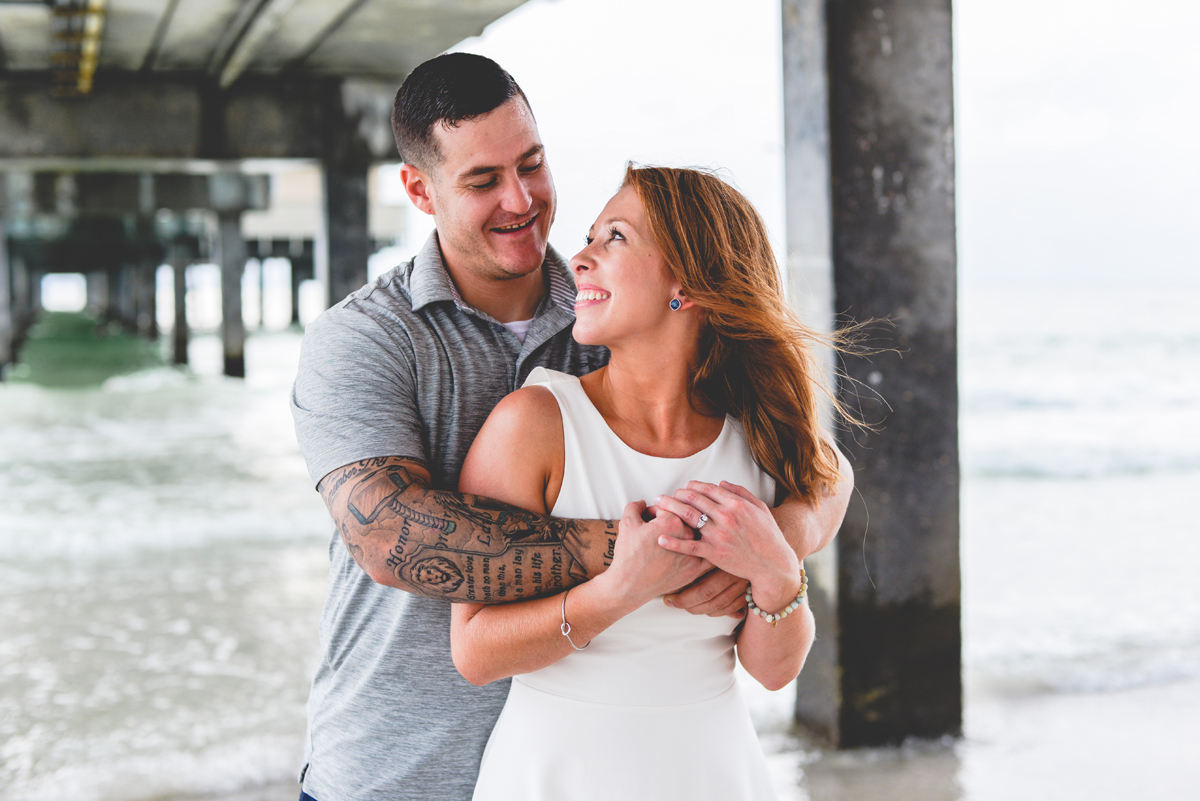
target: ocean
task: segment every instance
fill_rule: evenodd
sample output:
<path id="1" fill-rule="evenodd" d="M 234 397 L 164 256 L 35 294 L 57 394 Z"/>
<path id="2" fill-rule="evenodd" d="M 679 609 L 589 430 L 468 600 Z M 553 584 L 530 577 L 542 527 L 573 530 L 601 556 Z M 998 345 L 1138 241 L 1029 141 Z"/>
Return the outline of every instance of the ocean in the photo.
<path id="1" fill-rule="evenodd" d="M 293 799 L 304 739 L 304 702 L 317 655 L 316 624 L 324 593 L 329 523 L 296 449 L 286 401 L 301 338 L 296 330 L 268 330 L 249 337 L 246 381 L 222 378 L 217 337 L 195 337 L 190 371 L 159 367 L 109 379 L 97 387 L 53 388 L 18 382 L 0 384 L 0 754 L 0 798 L 13 801 L 140 801 L 210 797 L 259 801 Z M 1192 567 L 1200 562 L 1200 528 L 1194 519 L 1200 477 L 1200 287 L 966 285 L 960 301 L 963 622 L 967 715 L 964 739 L 910 743 L 900 748 L 831 752 L 787 726 L 790 696 L 747 690 L 783 799 L 937 799 L 1190 797 L 1200 776 L 1200 599 Z"/>

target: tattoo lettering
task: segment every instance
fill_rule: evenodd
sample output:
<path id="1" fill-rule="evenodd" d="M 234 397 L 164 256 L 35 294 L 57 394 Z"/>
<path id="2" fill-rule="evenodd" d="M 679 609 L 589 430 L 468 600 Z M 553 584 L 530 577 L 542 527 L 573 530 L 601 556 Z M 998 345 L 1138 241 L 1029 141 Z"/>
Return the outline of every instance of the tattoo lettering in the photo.
<path id="1" fill-rule="evenodd" d="M 396 456 L 356 463 L 329 477 L 320 488 L 332 511 L 341 508 L 341 536 L 355 562 L 379 581 L 389 574 L 396 586 L 425 595 L 460 601 L 485 602 L 537 597 L 560 590 L 590 577 L 582 555 L 590 554 L 591 565 L 611 565 L 617 528 L 616 521 L 580 521 L 555 518 L 522 510 L 491 499 L 429 489 Z"/>

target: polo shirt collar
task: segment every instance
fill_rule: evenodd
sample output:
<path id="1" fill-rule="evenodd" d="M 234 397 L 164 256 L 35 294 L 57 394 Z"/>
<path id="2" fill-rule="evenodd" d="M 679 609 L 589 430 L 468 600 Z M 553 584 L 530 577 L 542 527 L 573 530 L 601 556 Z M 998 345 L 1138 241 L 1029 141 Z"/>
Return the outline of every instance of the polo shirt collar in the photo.
<path id="1" fill-rule="evenodd" d="M 444 266 L 436 231 L 434 231 L 414 259 L 409 285 L 410 296 L 414 311 L 436 302 L 452 302 L 459 310 L 492 319 L 485 314 L 466 304 Z M 549 291 L 536 312 L 535 318 L 549 311 L 566 313 L 573 318 L 576 289 L 565 261 L 552 246 L 548 246 L 542 268 L 548 277 Z"/>

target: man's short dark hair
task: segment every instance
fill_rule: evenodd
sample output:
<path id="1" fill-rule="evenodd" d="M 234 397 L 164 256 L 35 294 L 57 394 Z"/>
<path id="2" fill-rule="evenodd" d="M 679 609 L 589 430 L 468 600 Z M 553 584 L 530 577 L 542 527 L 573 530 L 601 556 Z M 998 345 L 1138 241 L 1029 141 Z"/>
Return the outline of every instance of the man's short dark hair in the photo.
<path id="1" fill-rule="evenodd" d="M 399 153 L 403 161 L 426 171 L 440 164 L 444 157 L 433 134 L 433 126 L 438 123 L 450 129 L 462 122 L 489 113 L 515 96 L 519 96 L 528 108 L 526 96 L 510 74 L 489 58 L 469 53 L 450 53 L 438 56 L 421 64 L 410 73 L 396 94 L 392 115 L 392 125 Z"/>

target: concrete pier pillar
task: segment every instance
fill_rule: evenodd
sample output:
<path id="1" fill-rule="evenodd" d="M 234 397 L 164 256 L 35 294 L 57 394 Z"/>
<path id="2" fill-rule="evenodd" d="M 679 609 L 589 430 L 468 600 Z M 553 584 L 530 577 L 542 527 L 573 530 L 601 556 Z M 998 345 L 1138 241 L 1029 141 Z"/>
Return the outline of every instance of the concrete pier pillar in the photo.
<path id="1" fill-rule="evenodd" d="M 174 310 L 174 317 L 172 339 L 173 364 L 185 366 L 188 362 L 188 353 L 189 331 L 187 319 L 186 290 L 186 272 L 188 264 L 186 260 L 176 258 L 171 260 L 174 294 L 173 298 Z"/>
<path id="2" fill-rule="evenodd" d="M 831 0 L 827 4 L 831 181 L 835 308 L 857 320 L 890 319 L 893 351 L 844 362 L 850 381 L 840 388 L 841 399 L 878 427 L 843 441 L 855 468 L 858 491 L 838 539 L 838 642 L 841 683 L 838 741 L 843 748 L 895 743 L 909 737 L 934 737 L 961 732 L 962 713 L 959 542 L 959 463 L 957 437 L 956 269 L 951 24 L 951 0 Z"/>
<path id="3" fill-rule="evenodd" d="M 224 374 L 233 377 L 245 377 L 244 347 L 246 333 L 243 319 L 242 280 L 247 260 L 247 248 L 241 232 L 240 221 L 241 212 L 219 212 L 218 217 L 221 281 L 222 311 L 221 331 L 224 356 Z"/>
<path id="4" fill-rule="evenodd" d="M 787 255 L 786 277 L 790 303 L 804 322 L 824 334 L 833 331 L 833 285 L 829 172 L 828 99 L 824 0 L 781 0 Z M 837 547 L 829 547 L 804 561 L 810 584 L 809 595 L 819 634 L 797 683 L 795 717 L 800 722 L 832 742 L 837 742 L 841 692 L 838 644 L 838 570 Z M 827 359 L 826 369 L 831 371 L 833 359 Z"/>
<path id="5" fill-rule="evenodd" d="M 29 270 L 28 277 L 28 303 L 27 314 L 30 325 L 33 322 L 43 309 L 42 298 L 42 283 L 45 273 L 37 270 Z"/>
<path id="6" fill-rule="evenodd" d="M 9 259 L 10 286 L 10 300 L 12 312 L 12 356 L 15 361 L 33 319 L 30 294 L 30 276 L 23 259 L 18 256 Z"/>
<path id="7" fill-rule="evenodd" d="M 137 331 L 139 335 L 155 341 L 159 335 L 157 320 L 157 292 L 156 271 L 157 267 L 152 260 L 144 260 L 134 269 L 135 281 Z"/>
<path id="8" fill-rule="evenodd" d="M 370 253 L 370 237 L 368 225 L 368 170 L 366 164 L 326 161 L 324 165 L 324 195 L 328 250 L 328 303 L 332 306 L 367 282 L 367 260 Z"/>
<path id="9" fill-rule="evenodd" d="M 303 281 L 314 279 L 314 249 L 313 240 L 309 239 L 293 240 L 289 243 L 288 254 L 290 269 L 291 299 L 291 325 L 300 325 L 300 286 Z"/>
<path id="10" fill-rule="evenodd" d="M 137 333 L 138 305 L 137 266 L 130 264 L 122 264 L 117 272 L 115 306 L 116 318 L 128 333 Z"/>
<path id="11" fill-rule="evenodd" d="M 110 302 L 109 274 L 102 270 L 95 270 L 86 273 L 86 307 L 88 311 L 96 315 L 100 319 L 106 319 L 111 315 Z"/>
<path id="12" fill-rule="evenodd" d="M 264 265 L 265 266 L 266 257 L 260 256 L 256 261 L 257 266 L 258 300 L 258 318 L 257 327 L 260 331 L 265 329 L 265 315 L 267 306 L 265 298 L 266 286 Z"/>
<path id="13" fill-rule="evenodd" d="M 14 343 L 15 332 L 11 286 L 11 280 L 5 223 L 0 218 L 0 379 L 3 379 L 5 369 L 15 361 Z"/>
<path id="14" fill-rule="evenodd" d="M 291 325 L 300 325 L 299 305 L 300 286 L 302 279 L 295 258 L 289 260 L 291 296 Z"/>

